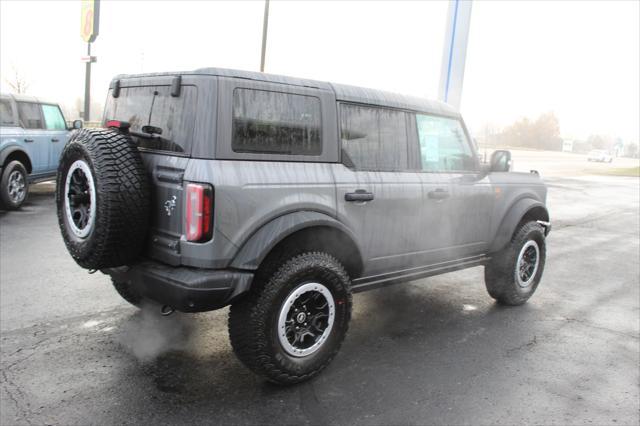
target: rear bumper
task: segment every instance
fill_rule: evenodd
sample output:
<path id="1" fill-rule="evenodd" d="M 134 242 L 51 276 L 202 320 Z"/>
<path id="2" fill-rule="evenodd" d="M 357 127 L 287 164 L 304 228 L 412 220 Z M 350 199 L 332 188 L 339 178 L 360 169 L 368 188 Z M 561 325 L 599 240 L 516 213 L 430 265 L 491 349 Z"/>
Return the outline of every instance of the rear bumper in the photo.
<path id="1" fill-rule="evenodd" d="M 230 270 L 217 270 L 180 267 L 174 267 L 158 262 L 146 261 L 134 265 L 105 269 L 101 272 L 112 276 L 116 280 L 123 282 L 129 282 L 135 290 L 145 297 L 183 312 L 198 312 L 214 310 L 230 304 L 232 300 L 249 290 L 253 277 L 253 273 L 249 272 Z"/>

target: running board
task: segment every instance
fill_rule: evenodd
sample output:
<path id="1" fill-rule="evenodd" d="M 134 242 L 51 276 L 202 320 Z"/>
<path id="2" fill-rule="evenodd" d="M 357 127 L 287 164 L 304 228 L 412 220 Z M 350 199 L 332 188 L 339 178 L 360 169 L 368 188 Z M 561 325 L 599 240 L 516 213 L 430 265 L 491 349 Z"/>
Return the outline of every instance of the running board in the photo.
<path id="1" fill-rule="evenodd" d="M 446 262 L 423 267 L 400 271 L 389 274 L 378 275 L 360 278 L 353 280 L 352 287 L 352 292 L 356 293 L 381 287 L 415 280 L 468 268 L 485 265 L 491 258 L 487 256 L 483 255 L 466 258 L 451 262 Z"/>

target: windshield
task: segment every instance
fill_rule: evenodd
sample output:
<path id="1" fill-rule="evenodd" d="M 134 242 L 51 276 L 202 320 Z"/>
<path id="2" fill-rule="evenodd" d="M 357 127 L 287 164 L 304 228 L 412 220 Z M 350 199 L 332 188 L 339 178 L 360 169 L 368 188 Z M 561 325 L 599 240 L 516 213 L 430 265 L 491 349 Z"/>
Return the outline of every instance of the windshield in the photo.
<path id="1" fill-rule="evenodd" d="M 104 121 L 114 120 L 127 121 L 130 125 L 130 132 L 139 147 L 144 149 L 182 153 L 189 153 L 193 137 L 197 94 L 197 87 L 185 85 L 181 89 L 180 95 L 176 97 L 171 96 L 171 86 L 149 86 L 127 87 L 121 88 L 119 96 L 115 99 L 110 92 L 105 106 Z M 156 134 L 145 133 L 145 126 L 152 126 L 162 130 Z"/>

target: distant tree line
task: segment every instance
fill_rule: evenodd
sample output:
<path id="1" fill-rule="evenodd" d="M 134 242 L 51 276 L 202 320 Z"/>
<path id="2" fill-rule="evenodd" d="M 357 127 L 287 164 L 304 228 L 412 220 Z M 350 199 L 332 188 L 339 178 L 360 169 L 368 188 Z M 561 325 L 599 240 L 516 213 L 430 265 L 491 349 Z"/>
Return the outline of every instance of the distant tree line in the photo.
<path id="1" fill-rule="evenodd" d="M 561 151 L 563 147 L 563 140 L 560 136 L 560 125 L 557 117 L 552 111 L 541 114 L 537 119 L 522 118 L 500 131 L 492 131 L 489 125 L 484 126 L 484 134 L 479 137 L 489 147 L 506 147 Z M 627 142 L 623 144 L 620 139 L 604 135 L 595 134 L 590 136 L 585 140 L 574 140 L 572 152 L 585 153 L 593 149 L 603 149 L 611 151 L 617 150 L 617 154 L 633 158 L 638 158 L 639 151 L 638 142 Z"/>
<path id="2" fill-rule="evenodd" d="M 562 150 L 562 140 L 560 136 L 560 128 L 559 121 L 553 112 L 548 112 L 541 115 L 536 119 L 532 120 L 526 117 L 521 119 L 506 127 L 500 132 L 491 134 L 487 134 L 487 145 L 500 146 L 519 147 L 546 150 Z"/>

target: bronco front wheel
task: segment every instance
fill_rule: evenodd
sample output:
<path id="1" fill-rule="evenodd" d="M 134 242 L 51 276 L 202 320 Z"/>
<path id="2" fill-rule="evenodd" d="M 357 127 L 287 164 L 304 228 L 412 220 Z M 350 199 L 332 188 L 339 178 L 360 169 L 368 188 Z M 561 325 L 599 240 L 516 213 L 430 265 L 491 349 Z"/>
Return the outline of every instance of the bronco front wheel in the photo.
<path id="1" fill-rule="evenodd" d="M 489 264 L 485 266 L 485 282 L 488 293 L 499 303 L 507 305 L 520 305 L 526 302 L 536 290 L 541 279 L 545 264 L 546 253 L 545 234 L 544 228 L 536 222 L 526 222 L 516 231 L 509 244 L 500 252 L 495 254 Z"/>
<path id="2" fill-rule="evenodd" d="M 328 365 L 336 354 L 346 334 L 351 314 L 351 298 L 349 277 L 340 263 L 327 253 L 309 252 L 287 259 L 278 269 L 269 264 L 264 270 L 277 270 L 271 276 L 257 277 L 248 296 L 232 305 L 229 316 L 229 328 L 231 343 L 236 355 L 247 367 L 271 381 L 282 384 L 290 384 L 306 380 L 316 375 Z"/>

